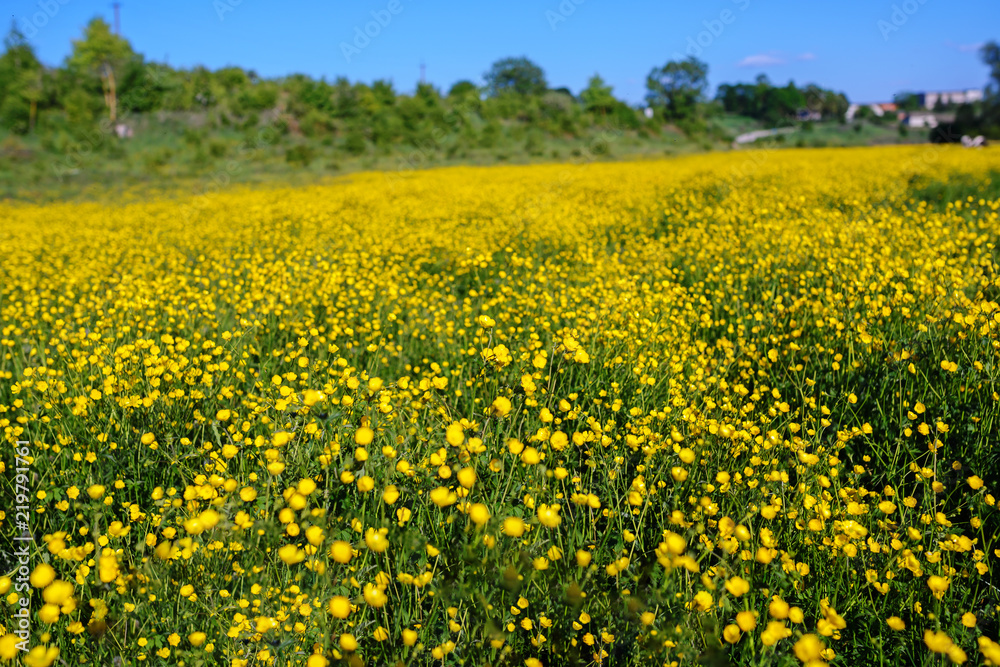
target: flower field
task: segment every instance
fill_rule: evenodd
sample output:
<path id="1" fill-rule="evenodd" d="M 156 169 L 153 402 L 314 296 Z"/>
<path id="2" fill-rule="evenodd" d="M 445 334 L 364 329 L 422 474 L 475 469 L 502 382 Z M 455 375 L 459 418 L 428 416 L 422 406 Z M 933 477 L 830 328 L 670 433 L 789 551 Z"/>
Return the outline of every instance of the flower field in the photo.
<path id="1" fill-rule="evenodd" d="M 206 197 L 136 195 L 116 203 L 0 204 L 0 626 L 0 660 L 29 665 L 420 665 L 885 664 L 1000 664 L 1000 439 L 1000 152 L 923 147 L 712 154 L 665 161 L 363 174 L 308 188 L 226 188 Z"/>

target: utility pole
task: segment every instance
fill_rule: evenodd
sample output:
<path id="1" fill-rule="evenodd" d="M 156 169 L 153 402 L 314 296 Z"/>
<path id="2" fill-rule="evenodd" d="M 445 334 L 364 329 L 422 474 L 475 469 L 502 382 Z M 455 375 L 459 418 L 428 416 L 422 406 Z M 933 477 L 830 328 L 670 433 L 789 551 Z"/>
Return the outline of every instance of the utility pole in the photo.
<path id="1" fill-rule="evenodd" d="M 113 2 L 114 16 L 114 29 L 117 36 L 121 36 L 120 23 L 120 12 L 121 2 Z"/>

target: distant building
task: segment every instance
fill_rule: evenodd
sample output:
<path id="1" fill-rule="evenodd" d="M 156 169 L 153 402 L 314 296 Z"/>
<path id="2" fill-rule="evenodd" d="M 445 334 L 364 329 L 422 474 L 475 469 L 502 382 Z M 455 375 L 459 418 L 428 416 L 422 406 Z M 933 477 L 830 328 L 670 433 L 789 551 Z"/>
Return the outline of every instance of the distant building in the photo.
<path id="1" fill-rule="evenodd" d="M 935 128 L 938 124 L 938 119 L 933 113 L 912 112 L 905 115 L 903 122 L 907 127 L 914 128 Z"/>
<path id="2" fill-rule="evenodd" d="M 802 121 L 822 121 L 822 116 L 821 112 L 807 109 L 801 109 L 797 111 L 796 116 L 797 120 Z"/>
<path id="3" fill-rule="evenodd" d="M 985 98 L 982 89 L 969 89 L 962 91 L 949 91 L 925 92 L 917 93 L 917 97 L 920 105 L 925 109 L 932 110 L 938 105 L 953 104 L 963 104 L 979 102 Z"/>
<path id="4" fill-rule="evenodd" d="M 876 103 L 872 104 L 850 104 L 845 114 L 846 121 L 852 121 L 857 113 L 864 107 L 869 108 L 874 115 L 878 117 L 882 117 L 887 113 L 892 113 L 897 111 L 897 105 L 892 103 Z"/>

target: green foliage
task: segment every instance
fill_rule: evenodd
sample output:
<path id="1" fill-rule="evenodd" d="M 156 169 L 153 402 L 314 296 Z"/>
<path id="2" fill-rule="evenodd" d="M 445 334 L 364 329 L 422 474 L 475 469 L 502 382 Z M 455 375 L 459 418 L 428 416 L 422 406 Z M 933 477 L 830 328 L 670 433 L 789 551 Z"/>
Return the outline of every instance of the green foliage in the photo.
<path id="1" fill-rule="evenodd" d="M 115 121 L 117 114 L 117 86 L 115 70 L 121 67 L 134 54 L 128 42 L 119 36 L 112 33 L 109 25 L 102 18 L 94 18 L 87 25 L 82 39 L 72 41 L 73 50 L 69 60 L 70 66 L 81 70 L 95 73 L 100 77 L 110 120 Z"/>
<path id="2" fill-rule="evenodd" d="M 598 74 L 594 74 L 588 81 L 588 87 L 581 92 L 580 96 L 585 108 L 588 112 L 607 115 L 615 108 L 617 102 L 612 93 L 612 87 L 605 84 L 604 80 Z"/>
<path id="3" fill-rule="evenodd" d="M 0 124 L 18 134 L 25 134 L 30 130 L 34 120 L 34 112 L 42 95 L 42 68 L 31 47 L 17 28 L 13 27 L 10 33 L 5 40 L 5 52 L 0 58 Z"/>
<path id="4" fill-rule="evenodd" d="M 367 144 L 364 136 L 360 130 L 354 128 L 346 137 L 343 146 L 344 150 L 351 155 L 358 156 L 367 152 Z"/>
<path id="5" fill-rule="evenodd" d="M 285 159 L 289 164 L 298 165 L 304 167 L 308 167 L 315 157 L 315 151 L 311 146 L 304 144 L 298 144 L 287 149 L 285 153 Z"/>
<path id="6" fill-rule="evenodd" d="M 784 87 L 774 87 L 763 73 L 754 83 L 721 84 L 715 97 L 725 111 L 757 119 L 772 126 L 792 120 L 798 111 L 803 110 L 819 113 L 823 119 L 841 118 L 847 110 L 848 102 L 845 95 L 821 88 L 813 83 L 800 90 L 792 81 Z"/>
<path id="7" fill-rule="evenodd" d="M 547 88 L 543 70 L 537 65 L 525 57 L 513 58 L 500 59 L 494 63 L 489 71 L 484 74 L 488 94 L 493 97 L 508 93 L 512 93 L 524 96 L 542 94 Z"/>
<path id="8" fill-rule="evenodd" d="M 646 100 L 650 107 L 654 108 L 667 120 L 677 120 L 689 118 L 696 114 L 698 103 L 702 101 L 707 84 L 708 65 L 692 57 L 682 61 L 671 61 L 659 68 L 653 68 L 647 77 L 647 91 Z"/>

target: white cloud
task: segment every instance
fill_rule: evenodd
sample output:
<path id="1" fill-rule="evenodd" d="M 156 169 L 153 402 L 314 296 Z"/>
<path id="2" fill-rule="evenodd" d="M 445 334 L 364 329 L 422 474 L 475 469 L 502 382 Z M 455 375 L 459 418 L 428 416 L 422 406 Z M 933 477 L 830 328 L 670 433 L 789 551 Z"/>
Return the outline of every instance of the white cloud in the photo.
<path id="1" fill-rule="evenodd" d="M 816 55 L 810 52 L 806 52 L 798 55 L 796 59 L 800 61 L 811 61 L 816 59 Z"/>
<path id="2" fill-rule="evenodd" d="M 978 52 L 985 43 L 962 44 L 958 44 L 948 41 L 944 43 L 950 47 L 955 49 L 963 53 L 967 53 Z"/>
<path id="3" fill-rule="evenodd" d="M 782 65 L 788 62 L 782 57 L 776 55 L 773 53 L 757 54 L 748 56 L 741 60 L 737 65 L 739 67 L 762 67 Z"/>

